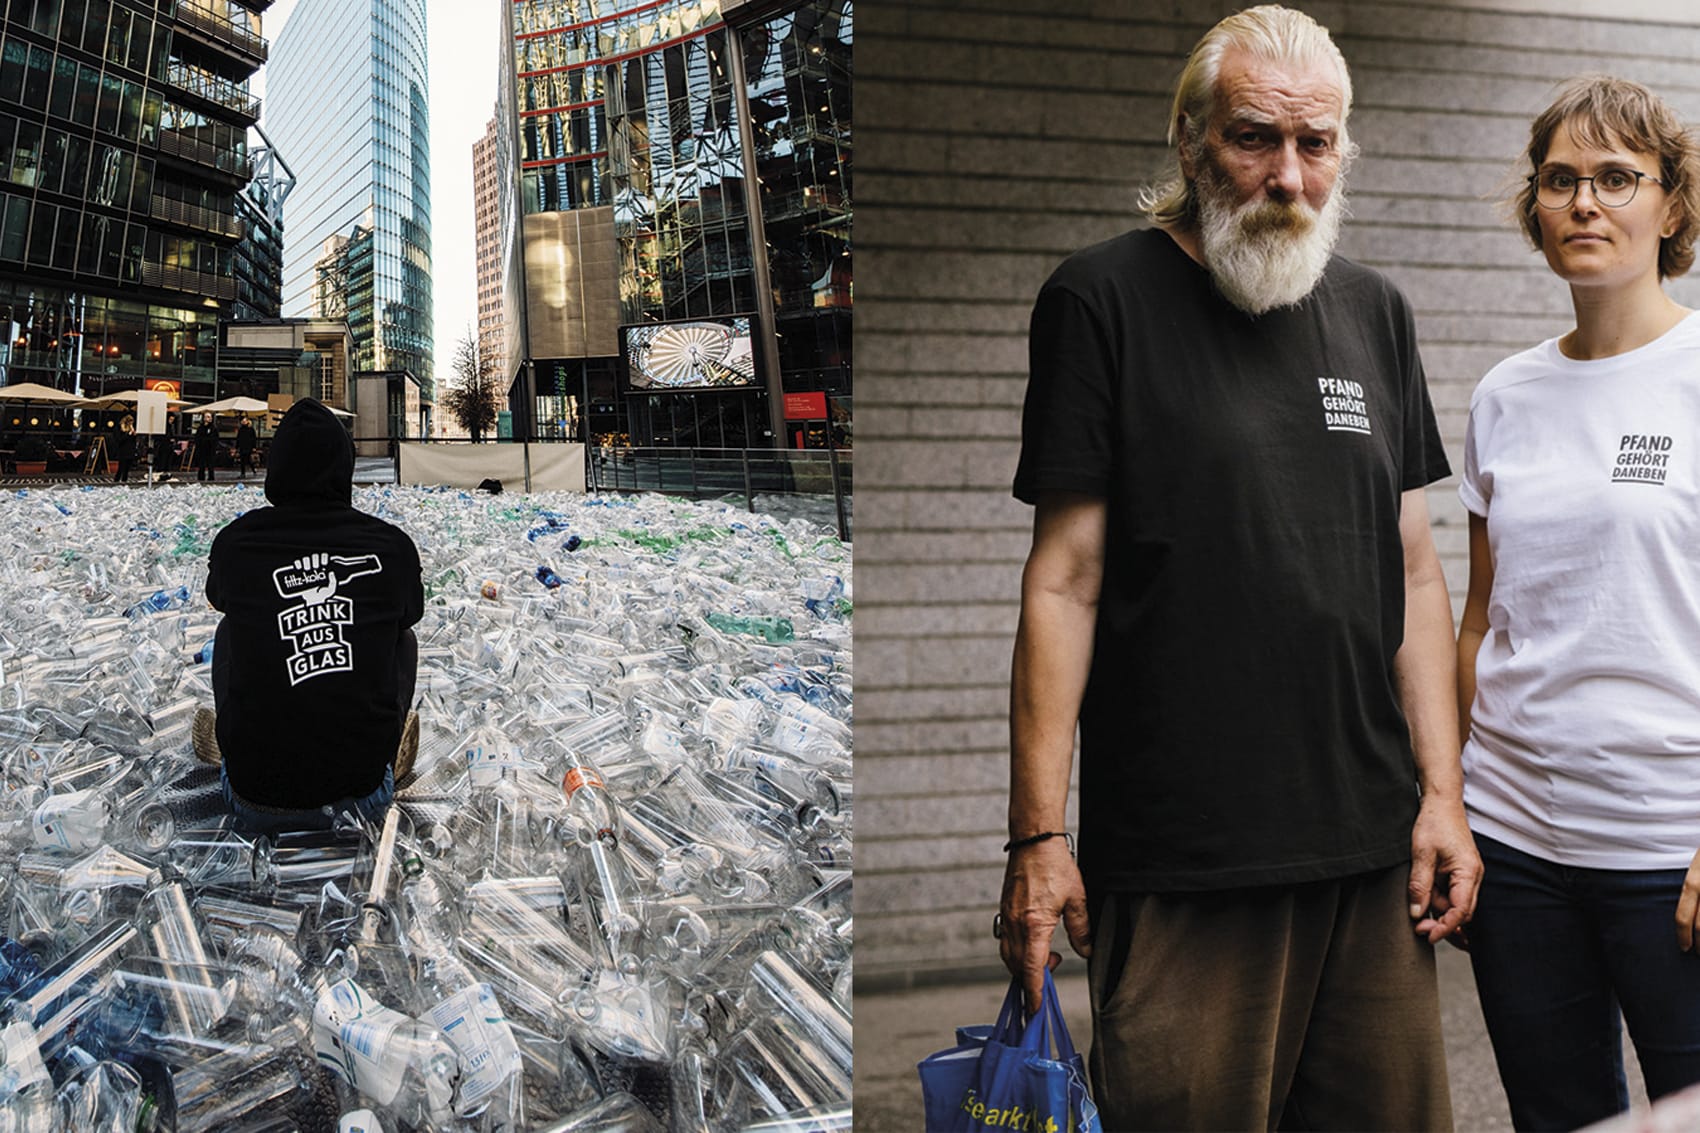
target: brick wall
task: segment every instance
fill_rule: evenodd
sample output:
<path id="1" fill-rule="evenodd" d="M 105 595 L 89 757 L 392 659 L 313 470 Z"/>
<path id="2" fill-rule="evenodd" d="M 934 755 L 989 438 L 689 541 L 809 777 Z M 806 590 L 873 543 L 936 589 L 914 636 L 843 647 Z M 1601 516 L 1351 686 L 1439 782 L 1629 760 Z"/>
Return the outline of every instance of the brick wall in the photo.
<path id="1" fill-rule="evenodd" d="M 1161 161 L 1169 95 L 1189 46 L 1236 3 L 1145 0 L 891 0 L 865 6 L 858 23 L 858 443 L 857 970 L 868 988 L 965 974 L 996 961 L 988 926 L 998 898 L 1005 831 L 1007 670 L 1031 511 L 1009 498 L 1025 383 L 1027 314 L 1037 288 L 1067 253 L 1135 225 L 1134 191 Z M 1331 29 L 1351 66 L 1357 95 L 1351 130 L 1363 153 L 1351 176 L 1352 212 L 1341 251 L 1388 273 L 1414 301 L 1434 401 L 1455 467 L 1471 388 L 1494 361 L 1570 326 L 1569 296 L 1491 202 L 1558 79 L 1603 70 L 1652 84 L 1691 121 L 1700 121 L 1700 27 L 1459 8 L 1447 3 L 1340 2 L 1299 4 Z M 1461 609 L 1467 535 L 1454 477 L 1432 489 L 1430 504 L 1457 611 Z M 1700 307 L 1700 283 L 1673 286 L 1678 301 Z M 1571 12 L 1614 8 L 1578 3 Z"/>

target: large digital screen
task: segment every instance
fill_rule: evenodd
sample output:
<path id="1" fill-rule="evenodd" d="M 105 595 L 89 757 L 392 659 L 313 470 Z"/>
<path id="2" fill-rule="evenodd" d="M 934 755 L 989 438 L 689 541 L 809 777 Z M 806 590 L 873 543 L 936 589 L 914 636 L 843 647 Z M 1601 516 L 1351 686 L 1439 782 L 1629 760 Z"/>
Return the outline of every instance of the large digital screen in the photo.
<path id="1" fill-rule="evenodd" d="M 756 383 L 750 320 L 747 316 L 734 318 L 629 326 L 625 328 L 625 353 L 632 390 L 647 392 L 747 387 Z"/>

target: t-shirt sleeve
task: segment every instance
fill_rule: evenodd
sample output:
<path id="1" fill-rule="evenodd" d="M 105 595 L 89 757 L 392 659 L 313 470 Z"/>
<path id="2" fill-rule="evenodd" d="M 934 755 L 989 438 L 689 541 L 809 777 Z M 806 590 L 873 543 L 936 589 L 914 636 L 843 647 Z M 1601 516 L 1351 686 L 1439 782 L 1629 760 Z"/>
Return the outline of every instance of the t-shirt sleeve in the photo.
<path id="1" fill-rule="evenodd" d="M 1478 451 L 1478 416 L 1475 405 L 1472 405 L 1466 426 L 1464 445 L 1464 469 L 1460 479 L 1459 496 L 1468 511 L 1483 518 L 1487 516 L 1490 491 L 1487 483 L 1482 476 Z"/>
<path id="2" fill-rule="evenodd" d="M 1452 474 L 1433 408 L 1418 347 L 1414 318 L 1407 302 L 1400 295 L 1397 300 L 1399 315 L 1403 322 L 1405 365 L 1405 390 L 1402 492 L 1424 487 Z"/>
<path id="3" fill-rule="evenodd" d="M 1108 496 L 1113 464 L 1115 362 L 1102 321 L 1081 296 L 1063 287 L 1048 285 L 1040 294 L 1033 311 L 1029 336 L 1030 378 L 1023 407 L 1021 452 L 1012 492 L 1017 499 L 1033 504 L 1046 492 L 1062 491 Z"/>

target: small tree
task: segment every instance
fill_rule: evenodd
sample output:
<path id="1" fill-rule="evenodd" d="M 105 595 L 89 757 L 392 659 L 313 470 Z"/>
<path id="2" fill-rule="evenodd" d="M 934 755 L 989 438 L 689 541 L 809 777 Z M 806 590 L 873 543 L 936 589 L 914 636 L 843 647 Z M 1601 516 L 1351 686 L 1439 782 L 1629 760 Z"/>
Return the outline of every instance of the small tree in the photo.
<path id="1" fill-rule="evenodd" d="M 495 423 L 505 392 L 500 380 L 499 366 L 493 352 L 481 344 L 470 330 L 457 343 L 452 368 L 454 377 L 442 396 L 441 403 L 446 412 L 469 433 L 474 443 L 480 442 L 483 436 Z"/>

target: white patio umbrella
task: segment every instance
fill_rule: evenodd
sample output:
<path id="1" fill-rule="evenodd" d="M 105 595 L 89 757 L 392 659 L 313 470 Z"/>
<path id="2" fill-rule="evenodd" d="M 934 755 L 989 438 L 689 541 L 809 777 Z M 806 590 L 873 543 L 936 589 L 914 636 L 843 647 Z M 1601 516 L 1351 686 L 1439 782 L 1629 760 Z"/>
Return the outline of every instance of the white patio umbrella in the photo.
<path id="1" fill-rule="evenodd" d="M 265 401 L 243 396 L 237 396 L 203 405 L 187 406 L 187 411 L 194 414 L 213 413 L 211 414 L 236 413 L 253 415 L 258 414 L 262 415 L 269 412 L 269 406 Z"/>
<path id="2" fill-rule="evenodd" d="M 51 403 L 81 405 L 84 399 L 74 394 L 31 382 L 21 382 L 0 386 L 0 401 L 17 401 L 29 403 Z"/>

